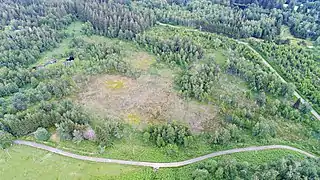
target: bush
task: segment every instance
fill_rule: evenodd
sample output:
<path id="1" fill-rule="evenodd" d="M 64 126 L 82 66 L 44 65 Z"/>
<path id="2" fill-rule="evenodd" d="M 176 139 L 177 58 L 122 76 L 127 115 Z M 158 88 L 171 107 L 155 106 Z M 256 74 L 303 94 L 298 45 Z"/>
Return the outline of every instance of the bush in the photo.
<path id="1" fill-rule="evenodd" d="M 46 141 L 50 138 L 50 134 L 45 128 L 39 127 L 34 134 L 35 138 L 38 140 L 42 141 Z"/>
<path id="2" fill-rule="evenodd" d="M 96 134 L 96 141 L 102 146 L 111 146 L 113 142 L 113 140 L 117 139 L 121 139 L 123 135 L 123 131 L 124 127 L 123 124 L 112 120 L 110 120 L 101 125 L 102 126 L 97 126 L 95 130 Z"/>
<path id="3" fill-rule="evenodd" d="M 253 136 L 256 136 L 263 139 L 266 139 L 277 136 L 276 135 L 276 128 L 277 128 L 276 124 L 272 121 L 260 120 L 261 121 L 257 122 L 253 129 Z"/>
<path id="4" fill-rule="evenodd" d="M 175 144 L 167 144 L 169 145 L 165 146 L 165 153 L 170 156 L 173 157 L 177 156 L 179 149 L 177 145 Z"/>
<path id="5" fill-rule="evenodd" d="M 211 137 L 211 143 L 216 144 L 226 144 L 230 142 L 231 141 L 238 142 L 240 138 L 240 134 L 239 129 L 236 125 L 232 124 L 230 124 L 226 127 L 228 128 L 222 128 L 216 131 L 215 132 Z"/>
<path id="6" fill-rule="evenodd" d="M 0 129 L 0 149 L 5 149 L 11 146 L 13 142 L 14 137 L 11 134 L 4 131 L 1 131 Z"/>
<path id="7" fill-rule="evenodd" d="M 211 174 L 207 171 L 209 170 L 203 169 L 197 169 L 193 172 L 192 173 L 192 179 L 197 180 L 205 180 L 209 179 L 210 175 Z"/>
<path id="8" fill-rule="evenodd" d="M 191 132 L 188 127 L 187 127 L 173 123 L 173 124 L 160 125 L 156 126 L 152 126 L 145 130 L 144 136 L 144 140 L 146 140 L 147 136 L 147 132 L 150 136 L 148 139 L 159 147 L 164 147 L 168 144 L 175 144 L 178 146 L 188 146 L 192 141 L 192 136 Z"/>
<path id="9" fill-rule="evenodd" d="M 149 142 L 150 138 L 151 137 L 149 132 L 144 132 L 143 136 L 143 140 L 145 143 Z"/>
<path id="10" fill-rule="evenodd" d="M 73 141 L 77 143 L 79 143 L 83 140 L 84 140 L 83 134 L 82 131 L 78 130 L 74 130 L 73 133 Z"/>
<path id="11" fill-rule="evenodd" d="M 89 141 L 95 140 L 96 137 L 95 132 L 91 127 L 89 127 L 83 132 L 83 137 L 87 140 L 91 140 Z"/>

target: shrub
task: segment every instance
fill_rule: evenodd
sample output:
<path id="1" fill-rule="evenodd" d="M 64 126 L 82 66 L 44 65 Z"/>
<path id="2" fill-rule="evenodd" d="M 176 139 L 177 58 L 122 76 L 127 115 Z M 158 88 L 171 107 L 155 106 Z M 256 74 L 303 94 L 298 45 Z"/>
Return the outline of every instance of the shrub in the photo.
<path id="1" fill-rule="evenodd" d="M 50 138 L 50 134 L 45 128 L 39 127 L 34 134 L 35 138 L 38 140 L 42 141 L 46 141 Z"/>
<path id="2" fill-rule="evenodd" d="M 79 143 L 83 140 L 84 140 L 83 134 L 82 131 L 78 130 L 74 130 L 73 133 L 73 141 L 77 143 Z"/>
<path id="3" fill-rule="evenodd" d="M 84 139 L 92 141 L 93 139 L 94 141 L 96 137 L 95 132 L 91 127 L 88 127 L 83 133 L 83 135 Z"/>
<path id="4" fill-rule="evenodd" d="M 150 138 L 150 133 L 148 132 L 144 132 L 143 136 L 143 140 L 145 143 L 149 142 Z"/>
<path id="5" fill-rule="evenodd" d="M 230 124 L 226 127 L 228 128 L 222 128 L 216 131 L 215 132 L 211 137 L 211 143 L 216 144 L 226 144 L 230 142 L 230 141 L 234 141 L 235 142 L 239 141 L 240 137 L 239 129 L 236 125 L 232 124 Z"/>
<path id="6" fill-rule="evenodd" d="M 113 142 L 114 139 L 121 139 L 123 135 L 123 131 L 124 127 L 123 124 L 115 121 L 110 120 L 100 126 L 97 126 L 95 130 L 96 134 L 96 141 L 102 146 L 111 146 Z"/>
<path id="7" fill-rule="evenodd" d="M 276 125 L 273 121 L 259 120 L 261 121 L 257 122 L 253 129 L 253 135 L 263 139 L 267 139 L 271 137 L 275 137 L 276 135 Z"/>
<path id="8" fill-rule="evenodd" d="M 170 124 L 162 125 L 152 126 L 147 129 L 144 134 L 145 138 L 147 138 L 147 133 L 151 134 L 150 135 L 149 141 L 153 142 L 155 144 L 159 147 L 163 147 L 167 145 L 168 144 L 175 144 L 178 146 L 188 146 L 192 141 L 192 136 L 191 132 L 188 127 L 187 127 L 173 123 L 174 124 Z"/>
<path id="9" fill-rule="evenodd" d="M 1 131 L 0 129 L 0 149 L 5 149 L 11 146 L 13 142 L 14 137 L 11 134 L 4 131 Z"/>
<path id="10" fill-rule="evenodd" d="M 205 180 L 209 179 L 210 175 L 211 174 L 207 171 L 209 170 L 203 169 L 197 169 L 193 172 L 192 173 L 192 178 L 195 180 Z"/>
<path id="11" fill-rule="evenodd" d="M 75 124 L 71 120 L 67 120 L 60 123 L 61 124 L 56 124 L 57 130 L 57 132 L 61 140 L 71 140 L 72 138 L 72 134 L 75 128 Z"/>

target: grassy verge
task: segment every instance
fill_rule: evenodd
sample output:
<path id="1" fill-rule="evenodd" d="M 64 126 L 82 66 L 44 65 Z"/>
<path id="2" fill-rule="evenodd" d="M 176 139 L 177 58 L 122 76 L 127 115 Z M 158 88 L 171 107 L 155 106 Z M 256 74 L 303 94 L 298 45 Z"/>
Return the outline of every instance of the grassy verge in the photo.
<path id="1" fill-rule="evenodd" d="M 114 179 L 114 177 L 122 176 L 125 177 L 133 175 L 138 172 L 142 172 L 145 168 L 130 166 L 126 166 L 114 164 L 107 164 L 88 162 L 76 160 L 69 158 L 57 155 L 33 148 L 29 147 L 21 146 L 15 146 L 10 148 L 7 153 L 1 149 L 0 154 L 0 169 L 1 179 L 16 179 L 14 180 L 27 179 L 70 179 Z"/>

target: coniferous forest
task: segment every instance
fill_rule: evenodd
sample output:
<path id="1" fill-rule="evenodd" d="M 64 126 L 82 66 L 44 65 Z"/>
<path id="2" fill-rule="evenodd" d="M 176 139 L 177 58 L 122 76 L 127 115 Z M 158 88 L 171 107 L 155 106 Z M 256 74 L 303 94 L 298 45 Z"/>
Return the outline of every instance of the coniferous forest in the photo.
<path id="1" fill-rule="evenodd" d="M 218 151 L 255 146 L 285 145 L 300 149 L 319 158 L 320 152 L 320 50 L 320 1 L 311 0 L 101 0 L 0 0 L 0 162 L 0 174 L 4 174 L 4 179 L 129 179 L 195 179 L 199 180 L 216 179 L 320 179 L 320 163 L 318 158 L 311 158 L 294 151 L 278 149 L 237 153 L 208 159 L 182 167 L 153 169 L 145 167 L 135 167 L 111 164 L 96 164 L 73 160 L 55 155 L 49 157 L 39 150 L 14 144 L 18 140 L 32 141 L 81 155 L 124 160 L 151 162 L 174 162 L 183 161 Z M 43 172 L 43 177 L 38 176 L 36 172 Z"/>

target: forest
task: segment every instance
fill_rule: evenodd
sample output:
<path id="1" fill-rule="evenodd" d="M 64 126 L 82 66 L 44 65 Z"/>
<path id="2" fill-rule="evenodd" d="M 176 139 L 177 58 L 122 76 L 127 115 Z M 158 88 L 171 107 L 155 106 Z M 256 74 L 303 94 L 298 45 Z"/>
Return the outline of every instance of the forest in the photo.
<path id="1" fill-rule="evenodd" d="M 303 149 L 316 155 L 320 155 L 319 143 L 320 139 L 320 123 L 311 111 L 320 112 L 320 63 L 319 59 L 320 31 L 320 2 L 311 0 L 139 0 L 73 0 L 0 0 L 0 120 L 0 148 L 9 152 L 14 148 L 13 141 L 17 139 L 30 140 L 56 147 L 65 147 L 76 152 L 94 152 L 101 157 L 147 161 L 178 161 L 220 150 L 257 145 L 283 144 Z M 151 173 L 151 177 L 161 179 L 174 179 L 182 174 L 184 179 L 314 179 L 320 178 L 319 160 L 287 155 L 279 157 L 273 162 L 265 160 L 260 164 L 242 161 L 233 158 L 211 159 L 183 168 L 165 170 Z M 201 109 L 190 123 L 173 115 L 167 119 L 169 111 L 162 102 L 144 105 L 152 116 L 143 122 L 143 115 L 131 112 L 124 117 L 121 113 L 102 115 L 97 111 L 89 111 L 87 99 L 83 102 L 78 101 L 79 93 L 94 97 L 96 93 L 84 92 L 91 83 L 104 75 L 111 78 L 119 77 L 128 79 L 132 84 L 118 80 L 112 81 L 119 96 L 126 90 L 120 88 L 137 88 L 133 82 L 142 82 L 157 87 L 160 83 L 154 79 L 168 78 L 166 89 L 161 91 L 178 98 L 177 104 L 186 103 L 189 109 L 198 107 Z M 136 54 L 147 54 L 154 60 L 146 70 L 133 62 Z M 136 148 L 144 157 L 137 157 L 131 147 Z M 295 97 L 296 91 L 305 99 L 305 103 Z M 284 80 L 279 77 L 263 60 L 267 61 Z M 200 119 L 205 116 L 207 109 L 213 109 L 205 120 Z M 147 174 L 130 178 L 148 179 Z M 284 28 L 291 34 L 284 37 Z M 140 106 L 134 110 L 141 112 L 144 107 Z M 150 90 L 149 94 L 161 97 Z M 141 81 L 147 77 L 151 79 L 146 82 Z M 122 96 L 123 99 L 134 97 Z"/>

